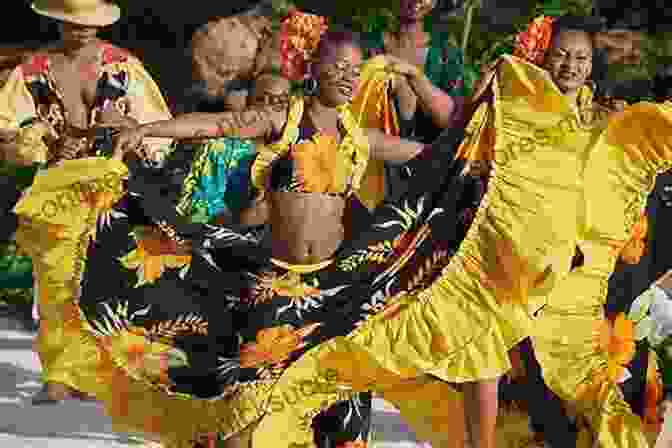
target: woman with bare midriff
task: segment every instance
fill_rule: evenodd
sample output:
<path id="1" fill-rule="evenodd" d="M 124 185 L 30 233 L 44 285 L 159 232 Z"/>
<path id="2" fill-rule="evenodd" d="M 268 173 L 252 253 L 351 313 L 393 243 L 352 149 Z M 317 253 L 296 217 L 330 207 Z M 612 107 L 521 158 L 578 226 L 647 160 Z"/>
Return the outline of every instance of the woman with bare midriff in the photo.
<path id="1" fill-rule="evenodd" d="M 247 446 L 253 425 L 267 412 L 272 384 L 292 360 L 287 356 L 302 336 L 318 328 L 304 319 L 307 302 L 275 300 L 276 292 L 296 290 L 298 298 L 311 289 L 305 277 L 326 267 L 343 242 L 343 213 L 347 197 L 356 191 L 369 158 L 405 163 L 424 153 L 425 145 L 359 128 L 348 103 L 356 90 L 362 55 L 355 37 L 349 32 L 329 31 L 322 36 L 310 67 L 311 89 L 280 102 L 262 96 L 254 106 L 239 112 L 195 113 L 119 132 L 112 160 L 92 160 L 83 185 L 105 176 L 108 182 L 118 178 L 118 188 L 107 195 L 101 209 L 91 205 L 91 212 L 105 218 L 92 235 L 87 257 L 76 258 L 86 265 L 79 307 L 91 325 L 91 333 L 115 361 L 109 378 L 110 394 L 105 400 L 116 424 L 123 428 L 158 436 L 164 443 L 196 441 L 209 433 L 217 433 L 231 446 Z M 159 205 L 167 202 L 160 188 L 130 189 L 141 182 L 138 172 L 126 173 L 125 156 L 136 151 L 143 139 L 163 135 L 183 140 L 228 138 L 255 141 L 256 155 L 251 167 L 252 184 L 259 193 L 253 204 L 233 213 L 211 206 L 218 195 L 190 195 L 184 212 Z M 308 424 L 315 418 L 317 431 L 324 431 L 333 444 L 364 443 L 368 426 L 357 394 L 335 391 L 341 428 L 320 425 L 321 411 L 306 417 Z M 248 229 L 251 224 L 270 223 L 270 252 Z M 195 204 L 201 199 L 206 208 L 202 219 L 194 219 Z M 103 323 L 113 317 L 126 322 L 114 330 Z M 63 165 L 51 174 L 61 180 L 70 165 Z M 203 163 L 214 169 L 221 161 L 216 157 Z M 73 226 L 89 226 L 88 221 L 72 218 Z M 141 318 L 144 323 L 132 324 L 129 319 Z M 65 238 L 82 233 L 79 227 Z M 249 398 L 260 404 L 248 407 Z M 67 179 L 59 183 L 67 190 Z M 30 194 L 23 203 L 32 202 Z"/>

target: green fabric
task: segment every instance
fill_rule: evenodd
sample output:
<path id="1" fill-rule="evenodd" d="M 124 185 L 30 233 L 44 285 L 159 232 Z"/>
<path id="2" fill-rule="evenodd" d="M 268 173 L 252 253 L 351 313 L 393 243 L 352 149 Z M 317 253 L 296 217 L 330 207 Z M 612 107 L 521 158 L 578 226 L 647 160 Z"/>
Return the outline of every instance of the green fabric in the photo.
<path id="1" fill-rule="evenodd" d="M 14 242 L 10 242 L 0 246 L 0 290 L 15 289 L 30 289 L 33 285 L 33 276 L 32 263 L 30 257 L 19 255 L 16 252 L 16 248 Z M 35 176 L 42 166 L 38 163 L 31 166 L 18 166 L 5 162 L 0 162 L 0 176 L 9 177 L 13 178 L 18 190 L 24 190 L 32 184 Z"/>
<path id="2" fill-rule="evenodd" d="M 32 185 L 33 180 L 37 172 L 42 166 L 41 164 L 34 164 L 30 166 L 18 166 L 4 161 L 0 161 L 0 176 L 7 177 L 14 177 L 18 188 L 22 190 Z"/>
<path id="3" fill-rule="evenodd" d="M 211 221 L 220 214 L 227 212 L 234 214 L 249 206 L 252 199 L 252 186 L 250 182 L 250 169 L 256 155 L 256 146 L 254 141 L 231 138 L 219 138 L 209 140 L 201 146 L 183 186 L 184 210 L 181 212 L 189 216 L 193 222 L 206 223 Z"/>
<path id="4" fill-rule="evenodd" d="M 23 256 L 16 254 L 16 247 L 13 241 L 5 244 L 0 250 L 0 289 L 28 289 L 33 287 L 33 276 L 32 263 L 30 257 Z"/>

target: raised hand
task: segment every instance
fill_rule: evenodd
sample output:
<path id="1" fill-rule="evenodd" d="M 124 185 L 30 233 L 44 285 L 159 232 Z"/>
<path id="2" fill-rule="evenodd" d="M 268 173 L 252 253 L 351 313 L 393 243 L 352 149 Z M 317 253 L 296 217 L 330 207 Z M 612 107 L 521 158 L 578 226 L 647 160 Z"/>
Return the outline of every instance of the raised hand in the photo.
<path id="1" fill-rule="evenodd" d="M 403 76 L 414 77 L 419 77 L 423 75 L 423 72 L 416 66 L 412 64 L 407 61 L 396 56 L 390 55 L 386 55 L 386 59 L 388 63 L 388 70 L 392 72 Z"/>
<path id="2" fill-rule="evenodd" d="M 416 67 L 425 67 L 426 52 L 424 50 L 425 45 L 420 45 L 415 37 L 405 34 L 398 35 L 386 34 L 385 41 L 385 45 L 386 55 L 395 57 L 408 63 Z"/>

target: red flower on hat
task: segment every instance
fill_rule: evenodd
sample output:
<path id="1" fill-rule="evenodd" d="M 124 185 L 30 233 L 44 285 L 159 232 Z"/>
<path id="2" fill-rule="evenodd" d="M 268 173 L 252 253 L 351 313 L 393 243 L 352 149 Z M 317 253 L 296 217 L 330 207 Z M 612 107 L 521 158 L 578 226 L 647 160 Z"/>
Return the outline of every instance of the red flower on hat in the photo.
<path id="1" fill-rule="evenodd" d="M 519 33 L 516 39 L 516 44 L 513 55 L 536 65 L 542 65 L 547 51 L 550 45 L 551 37 L 554 23 L 556 18 L 547 16 L 540 16 L 532 21 L 525 32 Z"/>
<path id="2" fill-rule="evenodd" d="M 48 56 L 44 55 L 35 55 L 29 59 L 29 61 L 22 65 L 23 76 L 33 76 L 45 74 L 48 70 L 50 64 Z"/>

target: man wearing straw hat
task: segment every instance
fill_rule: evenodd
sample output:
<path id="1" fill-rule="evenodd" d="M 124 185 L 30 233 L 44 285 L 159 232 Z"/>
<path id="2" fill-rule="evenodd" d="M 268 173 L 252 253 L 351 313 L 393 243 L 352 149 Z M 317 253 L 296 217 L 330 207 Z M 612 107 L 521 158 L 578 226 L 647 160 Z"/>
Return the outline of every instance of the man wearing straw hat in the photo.
<path id="1" fill-rule="evenodd" d="M 22 189 L 30 185 L 36 172 L 58 164 L 72 164 L 73 169 L 87 170 L 84 158 L 104 155 L 111 146 L 115 129 L 170 118 L 171 114 L 159 89 L 140 61 L 126 51 L 97 38 L 99 30 L 118 21 L 121 16 L 119 6 L 102 0 L 35 0 L 31 6 L 33 12 L 59 21 L 61 37 L 58 42 L 30 54 L 11 74 L 0 90 L 0 160 L 14 166 L 16 195 L 2 195 L 8 198 L 0 203 L 1 219 L 15 219 L 11 211 Z M 26 225 L 19 223 L 16 238 L 17 244 L 33 261 L 32 275 L 34 279 L 40 322 L 35 346 L 42 363 L 44 388 L 32 398 L 34 404 L 54 403 L 70 398 L 83 399 L 99 393 L 100 358 L 96 346 L 87 340 L 76 306 L 80 291 L 81 274 L 72 263 L 62 262 L 69 254 L 32 252 L 30 233 Z M 148 139 L 145 143 L 145 162 L 153 164 L 161 161 L 170 143 L 164 139 Z M 65 207 L 82 207 L 76 200 L 65 200 L 50 210 L 44 210 L 45 219 L 53 219 Z M 60 278 L 42 278 L 48 264 L 62 264 Z M 76 258 L 86 256 L 87 247 L 79 247 Z"/>

